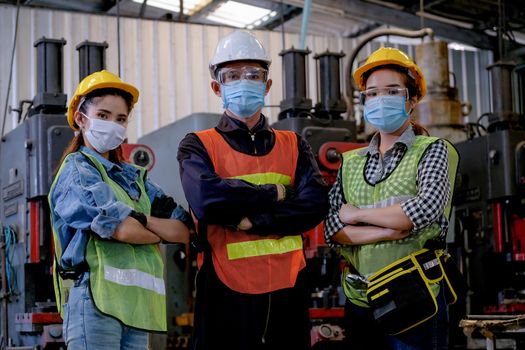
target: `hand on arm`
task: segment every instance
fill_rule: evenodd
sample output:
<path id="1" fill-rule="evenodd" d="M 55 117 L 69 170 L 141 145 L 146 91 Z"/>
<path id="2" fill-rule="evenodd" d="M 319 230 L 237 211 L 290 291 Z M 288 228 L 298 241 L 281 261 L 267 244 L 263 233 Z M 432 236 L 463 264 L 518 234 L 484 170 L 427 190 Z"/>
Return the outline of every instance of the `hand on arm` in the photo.
<path id="1" fill-rule="evenodd" d="M 397 240 L 405 238 L 409 235 L 409 230 L 399 230 L 376 226 L 363 226 L 347 225 L 336 233 L 331 239 L 341 244 L 350 245 L 355 245 L 368 244 L 383 241 Z"/>
<path id="2" fill-rule="evenodd" d="M 180 168 L 182 185 L 189 205 L 198 219 L 205 219 L 207 223 L 226 225 L 236 225 L 242 218 L 263 210 L 269 210 L 275 206 L 277 199 L 281 197 L 276 186 L 272 184 L 256 185 L 241 179 L 229 178 L 222 178 L 217 174 L 204 146 L 195 134 L 189 134 L 180 143 L 177 156 Z"/>
<path id="3" fill-rule="evenodd" d="M 181 221 L 177 219 L 167 219 L 148 216 L 147 229 L 159 237 L 164 241 L 174 243 L 189 243 L 189 230 L 187 226 Z"/>
<path id="4" fill-rule="evenodd" d="M 151 207 L 151 216 L 148 216 L 147 226 L 145 227 L 157 235 L 164 241 L 172 243 L 189 243 L 189 230 L 192 225 L 191 219 L 189 215 L 184 215 L 187 214 L 181 206 L 178 210 L 178 206 L 172 197 L 163 194 L 154 198 Z M 181 214 L 185 216 L 187 223 L 180 219 Z"/>
<path id="5" fill-rule="evenodd" d="M 251 229 L 253 225 L 250 220 L 246 217 L 244 217 L 237 226 L 237 229 L 246 231 L 247 230 Z"/>
<path id="6" fill-rule="evenodd" d="M 344 204 L 339 211 L 339 216 L 342 222 L 350 225 L 358 223 L 364 223 L 391 229 L 404 231 L 405 230 L 409 230 L 413 228 L 413 223 L 403 210 L 400 204 L 396 204 L 382 208 L 357 208 L 349 204 Z"/>
<path id="7" fill-rule="evenodd" d="M 160 238 L 155 234 L 147 229 L 136 219 L 132 217 L 126 217 L 117 227 L 115 231 L 112 236 L 113 239 L 126 243 L 135 244 L 154 244 L 160 242 Z"/>
<path id="8" fill-rule="evenodd" d="M 328 211 L 328 187 L 318 168 L 315 158 L 307 142 L 299 138 L 299 154 L 295 176 L 295 180 L 293 186 L 287 185 L 283 186 L 285 190 L 284 200 L 279 201 L 270 208 L 250 215 L 247 215 L 253 225 L 251 232 L 263 235 L 269 234 L 290 235 L 294 235 L 301 234 L 313 228 L 322 222 Z"/>

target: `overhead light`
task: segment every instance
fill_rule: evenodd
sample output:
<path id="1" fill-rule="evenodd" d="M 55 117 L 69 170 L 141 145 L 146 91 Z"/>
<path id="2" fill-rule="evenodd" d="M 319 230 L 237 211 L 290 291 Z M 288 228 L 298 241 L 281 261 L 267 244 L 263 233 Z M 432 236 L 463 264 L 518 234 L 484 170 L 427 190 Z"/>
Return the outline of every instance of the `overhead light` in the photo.
<path id="1" fill-rule="evenodd" d="M 205 18 L 210 21 L 240 28 L 245 28 L 252 29 L 261 24 L 270 18 L 271 10 L 230 0 L 220 5 Z M 262 19 L 266 16 L 265 20 Z M 247 27 L 251 25 L 251 28 Z"/>
<path id="2" fill-rule="evenodd" d="M 448 48 L 453 50 L 462 51 L 478 51 L 478 49 L 474 47 L 468 45 L 462 44 L 456 42 L 452 42 L 448 44 Z"/>
<path id="3" fill-rule="evenodd" d="M 180 5 L 179 7 L 180 2 L 171 0 L 147 0 L 146 5 L 166 10 L 173 12 L 180 13 Z M 199 9 L 207 5 L 212 0 L 183 0 L 183 14 L 190 15 Z M 142 4 L 145 0 L 132 0 L 133 2 Z"/>

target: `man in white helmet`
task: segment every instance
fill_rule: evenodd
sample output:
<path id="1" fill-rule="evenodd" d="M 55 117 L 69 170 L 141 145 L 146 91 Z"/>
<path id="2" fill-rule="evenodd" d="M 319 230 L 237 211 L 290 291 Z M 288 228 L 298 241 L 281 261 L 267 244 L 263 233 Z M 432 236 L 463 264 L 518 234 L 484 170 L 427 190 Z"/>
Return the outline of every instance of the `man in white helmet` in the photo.
<path id="1" fill-rule="evenodd" d="M 267 73 L 271 62 L 263 46 L 252 34 L 245 31 L 236 31 L 221 39 L 209 67 L 212 78 L 211 87 L 216 95 L 223 99 L 225 112 L 216 128 L 189 134 L 180 143 L 178 155 L 182 183 L 187 200 L 196 220 L 199 246 L 194 343 L 194 349 L 272 350 L 281 349 L 306 349 L 310 348 L 308 306 L 309 299 L 306 281 L 302 233 L 311 229 L 321 222 L 328 209 L 326 184 L 320 173 L 309 145 L 294 132 L 273 130 L 261 112 L 265 96 L 273 83 Z"/>

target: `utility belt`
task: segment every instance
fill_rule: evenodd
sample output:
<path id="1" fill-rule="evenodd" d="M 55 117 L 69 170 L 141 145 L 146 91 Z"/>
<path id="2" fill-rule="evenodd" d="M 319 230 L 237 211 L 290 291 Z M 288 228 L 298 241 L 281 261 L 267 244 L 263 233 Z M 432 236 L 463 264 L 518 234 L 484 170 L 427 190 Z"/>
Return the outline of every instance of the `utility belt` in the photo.
<path id="1" fill-rule="evenodd" d="M 466 291 L 466 284 L 459 270 L 449 254 L 442 250 L 431 250 L 424 248 L 390 264 L 369 277 L 366 292 L 367 299 L 373 311 L 375 322 L 390 335 L 400 334 L 432 318 L 438 312 L 437 296 L 442 283 L 447 304 L 454 304 Z"/>
<path id="2" fill-rule="evenodd" d="M 77 265 L 72 269 L 65 269 L 57 263 L 56 265 L 57 271 L 60 276 L 63 280 L 76 280 L 85 272 L 89 271 L 89 267 L 86 261 L 83 262 Z"/>

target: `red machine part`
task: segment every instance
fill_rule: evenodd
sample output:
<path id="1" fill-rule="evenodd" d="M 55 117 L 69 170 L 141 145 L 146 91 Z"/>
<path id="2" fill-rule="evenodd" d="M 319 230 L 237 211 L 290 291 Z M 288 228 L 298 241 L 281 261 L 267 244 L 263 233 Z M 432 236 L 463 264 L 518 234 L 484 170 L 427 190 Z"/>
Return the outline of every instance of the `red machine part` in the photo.
<path id="1" fill-rule="evenodd" d="M 341 154 L 350 150 L 361 148 L 367 145 L 363 143 L 340 142 L 330 141 L 321 145 L 318 155 L 319 162 L 323 176 L 329 185 L 335 183 L 337 172 L 341 163 Z M 304 234 L 305 240 L 305 254 L 307 258 L 311 258 L 317 255 L 317 247 L 326 245 L 324 238 L 324 232 L 323 223 L 320 223 L 318 226 Z"/>
<path id="2" fill-rule="evenodd" d="M 517 215 L 513 215 L 512 217 L 511 232 L 512 241 L 513 261 L 525 261 L 525 218 L 522 218 Z"/>
<path id="3" fill-rule="evenodd" d="M 495 244 L 494 250 L 499 253 L 503 252 L 503 224 L 502 203 L 496 202 L 492 204 L 493 219 L 494 239 L 494 246 Z"/>
<path id="4" fill-rule="evenodd" d="M 40 247 L 41 239 L 40 241 L 41 231 L 41 223 L 40 202 L 36 201 L 29 202 L 30 218 L 30 254 L 29 259 L 30 263 L 40 263 Z"/>
<path id="5" fill-rule="evenodd" d="M 318 156 L 319 162 L 321 167 L 329 170 L 337 172 L 339 168 L 341 163 L 341 159 L 340 155 L 345 152 L 355 149 L 365 147 L 367 144 L 360 143 L 342 142 L 330 141 L 321 145 Z"/>
<path id="6" fill-rule="evenodd" d="M 305 239 L 304 242 L 305 254 L 306 258 L 311 258 L 317 256 L 318 247 L 326 245 L 324 237 L 324 225 L 322 221 L 320 224 L 311 230 L 307 231 L 304 235 Z"/>
<path id="7" fill-rule="evenodd" d="M 309 313 L 310 319 L 315 319 L 336 318 L 343 318 L 344 314 L 344 308 L 342 307 L 334 307 L 332 308 L 311 308 L 309 309 Z"/>
<path id="8" fill-rule="evenodd" d="M 17 313 L 15 323 L 20 324 L 54 324 L 63 323 L 59 313 L 53 312 L 35 312 L 33 313 Z"/>
<path id="9" fill-rule="evenodd" d="M 322 341 L 340 341 L 344 339 L 344 331 L 340 326 L 328 323 L 324 323 L 319 325 L 312 327 L 311 332 L 311 343 L 312 347 L 315 343 Z"/>
<path id="10" fill-rule="evenodd" d="M 126 144 L 128 143 L 120 145 L 122 146 L 123 155 L 126 160 L 131 163 L 137 165 L 144 167 L 149 171 L 152 169 L 155 164 L 155 156 L 153 150 L 149 146 L 142 144 Z"/>

